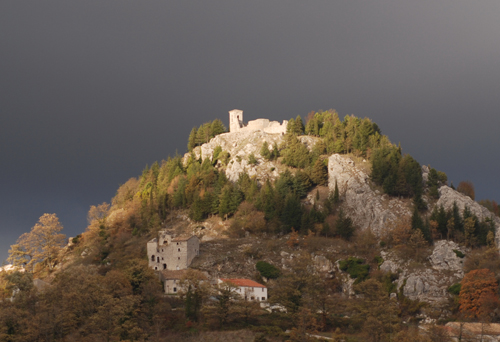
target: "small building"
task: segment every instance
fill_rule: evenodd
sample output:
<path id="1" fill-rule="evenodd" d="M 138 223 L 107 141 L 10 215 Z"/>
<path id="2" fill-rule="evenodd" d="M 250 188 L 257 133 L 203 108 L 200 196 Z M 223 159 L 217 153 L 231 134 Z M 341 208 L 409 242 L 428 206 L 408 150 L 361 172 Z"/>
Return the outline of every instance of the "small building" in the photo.
<path id="1" fill-rule="evenodd" d="M 164 270 L 160 271 L 160 278 L 164 285 L 164 290 L 165 294 L 177 294 L 181 287 L 180 286 L 180 281 L 185 275 L 187 271 L 188 270 L 175 270 L 171 271 L 167 270 Z"/>
<path id="2" fill-rule="evenodd" d="M 268 297 L 267 292 L 267 287 L 252 280 L 246 279 L 230 279 L 218 278 L 218 284 L 225 283 L 233 284 L 236 288 L 236 292 L 246 300 L 249 301 L 257 301 L 261 302 L 263 301 L 267 301 Z"/>
<path id="3" fill-rule="evenodd" d="M 187 268 L 191 264 L 193 260 L 199 253 L 199 239 L 195 236 L 182 236 L 174 237 L 165 230 L 161 230 L 158 234 L 158 238 L 154 238 L 147 243 L 148 265 L 155 270 L 182 270 Z"/>
<path id="4" fill-rule="evenodd" d="M 182 288 L 181 284 L 181 280 L 187 275 L 190 270 L 184 269 L 186 270 L 174 270 L 172 271 L 168 270 L 164 270 L 160 271 L 159 276 L 160 274 L 160 279 L 164 285 L 164 290 L 165 294 L 169 294 L 173 295 L 178 293 Z M 203 282 L 207 281 L 209 279 L 205 273 L 195 270 L 191 270 L 191 272 L 195 272 L 196 277 Z"/>

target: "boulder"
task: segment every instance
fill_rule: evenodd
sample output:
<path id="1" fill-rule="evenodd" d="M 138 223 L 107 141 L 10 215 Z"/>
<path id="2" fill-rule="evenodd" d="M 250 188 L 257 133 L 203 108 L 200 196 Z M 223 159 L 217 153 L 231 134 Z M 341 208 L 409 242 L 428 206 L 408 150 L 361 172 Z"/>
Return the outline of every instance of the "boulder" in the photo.
<path id="1" fill-rule="evenodd" d="M 460 252 L 465 254 L 465 250 L 453 241 L 443 240 L 435 242 L 435 246 L 432 254 L 429 258 L 432 267 L 436 270 L 446 270 L 456 272 L 458 277 L 463 277 L 463 258 L 458 257 L 456 251 Z"/>

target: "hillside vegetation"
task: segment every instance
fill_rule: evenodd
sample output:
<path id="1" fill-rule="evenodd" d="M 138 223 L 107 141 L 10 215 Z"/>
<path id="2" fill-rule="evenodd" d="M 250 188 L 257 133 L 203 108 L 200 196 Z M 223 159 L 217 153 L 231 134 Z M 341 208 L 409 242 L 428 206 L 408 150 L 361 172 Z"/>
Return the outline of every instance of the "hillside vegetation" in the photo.
<path id="1" fill-rule="evenodd" d="M 286 136 L 245 135 L 246 143 L 231 140 L 225 145 L 216 143 L 231 139 L 219 119 L 193 129 L 188 140 L 188 153 L 146 166 L 141 175 L 120 186 L 110 204 L 105 203 L 89 208 L 87 229 L 64 247 L 56 214 L 42 216 L 30 233 L 23 234 L 10 251 L 10 260 L 14 265 L 25 266 L 25 272 L 0 272 L 0 341 L 237 341 L 305 341 L 314 339 L 311 335 L 323 335 L 338 340 L 361 341 L 417 341 L 447 341 L 439 325 L 451 320 L 499 321 L 498 286 L 500 259 L 495 243 L 497 203 L 489 200 L 482 202 L 493 214 L 480 216 L 466 204 L 438 205 L 441 194 L 448 190 L 446 174 L 421 165 L 391 142 L 370 119 L 346 116 L 342 121 L 334 110 L 308 114 L 305 124 L 300 116 L 289 121 Z M 276 309 L 268 311 L 210 286 L 195 271 L 182 280 L 188 290 L 178 296 L 166 296 L 155 272 L 147 267 L 146 243 L 165 227 L 176 233 L 197 234 L 201 239 L 200 254 L 190 267 L 214 278 L 221 277 L 248 278 L 266 284 L 269 290 L 269 302 Z M 328 157 L 339 154 L 369 174 L 369 188 L 382 199 L 396 199 L 408 207 L 412 215 L 387 222 L 380 233 L 357 225 L 353 211 L 345 207 L 346 193 L 328 174 Z M 433 272 L 440 272 L 449 282 L 450 292 L 436 291 L 438 302 L 421 302 L 423 290 L 413 297 L 412 281 L 434 277 Z M 486 291 L 472 293 L 470 284 L 481 287 L 474 275 L 477 269 L 489 276 Z M 470 197 L 474 187 L 470 182 L 457 189 Z M 429 323 L 426 335 L 417 335 L 418 324 Z M 465 273 L 468 286 L 460 287 L 460 280 Z"/>

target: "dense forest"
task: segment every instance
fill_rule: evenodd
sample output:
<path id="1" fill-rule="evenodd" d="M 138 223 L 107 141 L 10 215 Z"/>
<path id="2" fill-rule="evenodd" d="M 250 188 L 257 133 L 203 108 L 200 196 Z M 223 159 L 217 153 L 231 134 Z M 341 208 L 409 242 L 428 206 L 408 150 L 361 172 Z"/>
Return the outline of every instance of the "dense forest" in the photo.
<path id="1" fill-rule="evenodd" d="M 243 172 L 236 182 L 229 181 L 224 171 L 231 157 L 227 151 L 216 147 L 211 158 L 197 159 L 193 149 L 227 130 L 219 119 L 194 128 L 188 138 L 188 157 L 177 155 L 145 167 L 141 175 L 120 186 L 111 202 L 90 207 L 87 230 L 71 240 L 71 244 L 64 247 L 62 228 L 55 214 L 42 216 L 30 233 L 23 234 L 11 248 L 9 262 L 26 267 L 26 272 L 0 272 L 0 341 L 164 341 L 172 339 L 191 341 L 234 339 L 230 333 L 236 331 L 256 341 L 308 341 L 318 334 L 346 341 L 447 341 L 440 324 L 450 320 L 499 321 L 498 280 L 500 273 L 500 259 L 495 244 L 495 227 L 492 220 L 480 220 L 467 208 L 461 212 L 455 204 L 450 210 L 433 205 L 439 197 L 438 187 L 449 184 L 446 174 L 431 168 L 426 183 L 422 178 L 422 166 L 383 135 L 379 127 L 369 119 L 346 115 L 342 121 L 334 110 L 307 114 L 304 122 L 300 116 L 290 120 L 282 144 L 259 146 L 261 158 L 288 166 L 275 181 L 260 181 Z M 244 255 L 255 264 L 254 280 L 268 283 L 270 302 L 286 309 L 268 313 L 257 305 L 238 299 L 230 288 L 211 288 L 198 271 L 192 270 L 183 281 L 186 290 L 178 296 L 165 296 L 157 276 L 147 265 L 146 242 L 161 229 L 181 215 L 187 215 L 194 223 L 217 217 L 228 225 L 223 241 L 243 241 L 251 246 Z M 399 275 L 380 271 L 381 250 L 395 252 L 401 259 L 424 263 L 434 242 L 443 239 L 452 240 L 470 249 L 464 266 L 467 274 L 462 283 L 450 288 L 450 300 L 445 309 L 449 314 L 445 320 L 436 319 L 425 336 L 416 334 L 420 315 L 433 316 L 433 309 L 425 303 L 409 299 L 392 283 Z M 372 186 L 389 196 L 410 200 L 413 214 L 409 220 L 394 223 L 384 236 L 377 237 L 369 230 L 361 231 L 341 208 L 343 199 L 336 184 L 331 192 L 325 187 L 328 183 L 327 158 L 335 152 L 370 161 Z M 313 254 L 337 245 L 335 263 L 354 280 L 355 296 L 346 296 L 339 277 L 314 271 Z M 295 255 L 285 268 L 262 260 L 268 251 L 282 250 Z M 461 182 L 456 190 L 475 198 L 472 182 Z M 304 134 L 318 139 L 310 150 L 299 140 Z M 483 200 L 482 204 L 498 216 L 498 204 L 492 200 Z M 321 205 L 305 205 L 303 199 L 312 194 Z M 247 159 L 250 164 L 258 163 L 257 156 L 250 154 Z M 478 271 L 489 282 L 479 284 Z M 479 285 L 485 295 L 473 293 Z M 32 279 L 44 279 L 43 286 Z M 489 305 L 482 305 L 487 295 Z"/>

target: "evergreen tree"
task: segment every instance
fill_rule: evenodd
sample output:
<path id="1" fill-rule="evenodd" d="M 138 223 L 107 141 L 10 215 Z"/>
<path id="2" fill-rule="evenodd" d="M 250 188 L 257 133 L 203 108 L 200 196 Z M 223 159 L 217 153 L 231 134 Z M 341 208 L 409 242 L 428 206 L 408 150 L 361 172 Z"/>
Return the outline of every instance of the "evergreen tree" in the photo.
<path id="1" fill-rule="evenodd" d="M 212 138 L 218 135 L 226 132 L 227 130 L 221 120 L 217 119 L 216 119 L 211 123 L 211 127 L 210 138 Z"/>
<path id="2" fill-rule="evenodd" d="M 438 185 L 439 181 L 439 177 L 437 172 L 435 168 L 431 168 L 428 175 L 427 185 L 429 189 L 429 194 L 432 198 L 437 199 L 439 198 Z"/>
<path id="3" fill-rule="evenodd" d="M 346 240 L 350 240 L 354 233 L 354 227 L 351 219 L 345 215 L 342 209 L 340 209 L 338 217 L 336 223 L 336 233 L 342 238 Z"/>
<path id="4" fill-rule="evenodd" d="M 287 134 L 294 134 L 295 132 L 295 121 L 293 118 L 289 120 L 287 126 Z"/>
<path id="5" fill-rule="evenodd" d="M 315 163 L 311 172 L 311 179 L 315 184 L 320 185 L 324 185 L 327 183 L 328 177 L 327 168 L 323 161 L 321 159 L 317 159 Z"/>
<path id="6" fill-rule="evenodd" d="M 269 149 L 269 145 L 266 140 L 264 142 L 261 148 L 260 153 L 263 158 L 267 160 L 271 160 L 272 157 L 271 152 Z"/>
<path id="7" fill-rule="evenodd" d="M 335 189 L 333 191 L 333 204 L 336 204 L 340 202 L 339 188 L 337 184 L 337 180 L 335 177 Z"/>
<path id="8" fill-rule="evenodd" d="M 191 152 L 194 148 L 196 145 L 196 141 L 197 131 L 196 127 L 193 127 L 189 135 L 188 142 L 188 152 Z"/>
<path id="9" fill-rule="evenodd" d="M 308 191 L 311 186 L 311 182 L 309 176 L 304 172 L 299 170 L 293 178 L 293 188 L 295 193 L 301 198 L 305 197 L 307 195 Z"/>
<path id="10" fill-rule="evenodd" d="M 301 221 L 302 217 L 302 210 L 299 197 L 293 193 L 289 193 L 285 199 L 283 210 L 281 214 L 281 221 L 283 225 L 283 233 L 289 233 L 293 227 L 294 229 L 300 230 Z"/>
<path id="11" fill-rule="evenodd" d="M 292 135 L 287 136 L 286 147 L 283 153 L 283 163 L 289 166 L 300 168 L 304 168 L 310 164 L 310 155 L 309 151 L 306 146 L 299 141 L 296 136 Z"/>
<path id="12" fill-rule="evenodd" d="M 298 115 L 295 120 L 294 131 L 295 134 L 298 135 L 303 135 L 304 133 L 304 127 L 303 122 L 300 116 Z"/>
<path id="13" fill-rule="evenodd" d="M 280 152 L 276 142 L 273 144 L 272 159 L 276 159 L 280 156 Z"/>
<path id="14" fill-rule="evenodd" d="M 254 154 L 252 153 L 251 153 L 248 158 L 248 161 L 250 165 L 256 165 L 258 162 Z"/>

